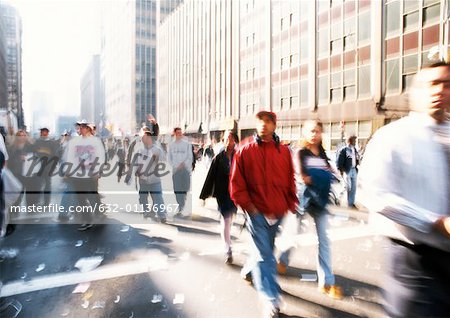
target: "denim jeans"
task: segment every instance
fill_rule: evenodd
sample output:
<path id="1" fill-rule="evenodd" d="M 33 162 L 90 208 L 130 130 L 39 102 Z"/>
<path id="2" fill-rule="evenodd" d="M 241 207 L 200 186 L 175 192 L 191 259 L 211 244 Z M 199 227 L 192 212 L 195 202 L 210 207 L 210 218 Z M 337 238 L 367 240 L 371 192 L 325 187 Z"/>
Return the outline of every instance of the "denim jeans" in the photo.
<path id="1" fill-rule="evenodd" d="M 173 185 L 177 203 L 178 203 L 180 212 L 184 210 L 185 205 L 187 197 L 187 192 L 189 191 L 191 178 L 190 173 L 187 169 L 181 169 L 176 171 L 175 171 L 172 176 Z"/>
<path id="2" fill-rule="evenodd" d="M 164 205 L 164 202 L 162 194 L 162 189 L 161 182 L 154 183 L 148 184 L 139 179 L 139 202 L 143 207 L 145 213 L 155 213 L 161 219 L 166 219 L 166 213 Z M 149 193 L 152 199 L 152 207 L 148 203 L 148 197 Z"/>
<path id="3" fill-rule="evenodd" d="M 332 271 L 330 243 L 326 232 L 327 228 L 328 218 L 328 212 L 329 211 L 325 210 L 321 213 L 315 214 L 313 217 L 315 224 L 319 243 L 318 254 L 317 266 L 318 280 L 318 285 L 321 287 L 325 285 L 335 285 L 335 279 L 334 275 Z M 294 247 L 290 247 L 290 248 L 282 252 L 279 258 L 279 261 L 287 266 L 289 263 L 290 258 L 290 254 Z M 300 216 L 297 221 L 301 222 L 302 218 Z"/>
<path id="4" fill-rule="evenodd" d="M 279 298 L 280 288 L 276 278 L 276 260 L 274 254 L 274 242 L 282 218 L 277 220 L 276 224 L 269 225 L 263 214 L 257 213 L 253 214 L 247 214 L 247 220 L 248 228 L 253 240 L 249 259 L 243 269 L 243 275 L 246 270 L 251 270 L 253 282 L 258 292 L 262 294 L 266 300 L 270 302 L 275 306 L 279 306 Z"/>
<path id="5" fill-rule="evenodd" d="M 349 172 L 346 174 L 347 190 L 347 194 L 348 206 L 351 206 L 355 204 L 355 200 L 357 184 L 357 173 L 356 168 L 351 168 Z"/>

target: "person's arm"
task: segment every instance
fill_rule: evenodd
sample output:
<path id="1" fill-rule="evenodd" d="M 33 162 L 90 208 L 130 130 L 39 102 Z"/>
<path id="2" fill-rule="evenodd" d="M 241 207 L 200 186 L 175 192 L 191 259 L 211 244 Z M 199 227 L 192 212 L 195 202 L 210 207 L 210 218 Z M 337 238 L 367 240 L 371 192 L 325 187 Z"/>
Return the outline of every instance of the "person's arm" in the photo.
<path id="1" fill-rule="evenodd" d="M 304 183 L 304 184 L 309 185 L 313 184 L 312 183 L 311 177 L 307 174 L 306 164 L 307 150 L 308 149 L 304 148 L 300 150 L 298 154 L 299 158 L 299 169 L 300 175 Z"/>
<path id="2" fill-rule="evenodd" d="M 231 167 L 230 176 L 229 190 L 231 199 L 236 203 L 234 204 L 241 206 L 241 208 L 250 213 L 255 213 L 258 211 L 252 201 L 248 191 L 248 187 L 243 170 L 242 154 L 239 150 L 234 156 L 233 162 Z"/>
<path id="3" fill-rule="evenodd" d="M 399 190 L 397 182 L 401 182 L 404 165 L 398 157 L 397 149 L 401 149 L 401 147 L 391 142 L 392 136 L 386 134 L 375 134 L 366 149 L 364 159 L 360 165 L 359 179 L 362 186 L 361 191 L 361 202 L 372 212 L 386 217 L 401 226 L 415 231 L 409 233 L 415 241 L 434 244 L 433 236 L 439 233 L 449 236 L 448 228 L 448 218 L 437 213 L 426 209 L 404 198 Z"/>

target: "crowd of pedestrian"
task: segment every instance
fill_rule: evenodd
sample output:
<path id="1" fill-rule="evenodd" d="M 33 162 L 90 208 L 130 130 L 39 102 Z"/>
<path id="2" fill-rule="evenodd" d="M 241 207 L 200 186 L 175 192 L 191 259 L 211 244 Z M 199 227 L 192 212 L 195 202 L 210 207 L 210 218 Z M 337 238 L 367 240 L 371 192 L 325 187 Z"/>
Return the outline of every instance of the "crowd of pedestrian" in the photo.
<path id="1" fill-rule="evenodd" d="M 362 160 L 357 149 L 355 135 L 348 136 L 346 145 L 337 151 L 335 168 L 324 149 L 322 137 L 323 127 L 319 119 L 304 122 L 302 144 L 297 152 L 282 143 L 276 133 L 277 115 L 273 112 L 264 110 L 257 113 L 255 119 L 255 135 L 240 142 L 235 131 L 227 131 L 215 148 L 211 144 L 195 149 L 183 134 L 180 127 L 173 128 L 173 141 L 165 148 L 158 139 L 160 129 L 155 118 L 149 115 L 148 123 L 133 140 L 110 138 L 103 142 L 96 134 L 95 126 L 83 120 L 76 123 L 77 137 L 71 136 L 66 130 L 59 141 L 49 139 L 49 128 L 40 128 L 40 138 L 32 140 L 24 130 L 19 130 L 8 145 L 0 137 L 0 168 L 7 167 L 20 182 L 23 188 L 15 204 L 50 204 L 52 191 L 52 173 L 56 167 L 63 178 L 65 187 L 61 205 L 99 206 L 101 202 L 98 187 L 102 164 L 115 159 L 118 165 L 117 182 L 129 183 L 132 178 L 137 179 L 139 204 L 144 208 L 143 215 L 167 223 L 167 213 L 162 207 L 165 202 L 160 174 L 146 173 L 147 169 L 155 171 L 160 163 L 167 162 L 171 167 L 173 190 L 179 209 L 176 217 L 190 218 L 190 210 L 186 207 L 187 195 L 191 188 L 191 175 L 197 158 L 205 158 L 208 172 L 200 194 L 200 199 L 215 198 L 220 212 L 221 230 L 226 264 L 233 264 L 231 227 L 239 206 L 245 214 L 246 226 L 252 238 L 249 256 L 241 272 L 242 277 L 252 281 L 263 302 L 267 317 L 278 317 L 280 310 L 280 287 L 276 277 L 286 272 L 291 256 L 292 248 L 283 250 L 276 256 L 275 239 L 280 230 L 280 226 L 288 214 L 300 215 L 309 214 L 314 222 L 319 243 L 317 257 L 318 287 L 321 292 L 335 299 L 344 297 L 341 287 L 337 285 L 333 271 L 330 241 L 327 234 L 329 195 L 333 180 L 343 178 L 347 188 L 348 208 L 357 209 L 356 200 L 357 183 L 361 185 L 360 203 L 370 209 L 374 222 L 388 239 L 387 260 L 387 279 L 384 287 L 385 307 L 390 317 L 444 317 L 450 313 L 450 128 L 449 122 L 450 88 L 450 64 L 438 63 L 421 70 L 416 76 L 410 94 L 411 114 L 378 130 L 369 143 Z M 82 214 L 79 229 L 83 231 L 92 227 L 95 219 L 104 217 L 99 210 L 91 214 Z M 6 234 L 5 213 L 1 213 L 2 235 Z M 60 214 L 60 220 L 67 221 L 70 215 Z M 2 196 L 0 209 L 5 210 L 5 200 Z M 77 167 L 77 174 L 67 167 Z M 293 218 L 291 222 L 298 222 L 299 218 Z"/>

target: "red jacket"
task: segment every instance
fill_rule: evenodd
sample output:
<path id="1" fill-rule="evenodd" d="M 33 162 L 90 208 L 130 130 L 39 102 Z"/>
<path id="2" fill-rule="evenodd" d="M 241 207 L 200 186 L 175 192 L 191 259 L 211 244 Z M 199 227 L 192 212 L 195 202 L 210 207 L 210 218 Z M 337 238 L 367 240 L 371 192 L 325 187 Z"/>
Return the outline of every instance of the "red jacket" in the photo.
<path id="1" fill-rule="evenodd" d="M 295 207 L 298 200 L 296 194 L 293 165 L 290 151 L 285 145 L 276 145 L 275 141 L 258 143 L 254 141 L 239 148 L 235 155 L 231 169 L 230 176 L 230 195 L 233 201 L 243 209 L 248 210 L 252 203 L 258 210 L 266 216 L 274 218 L 279 218 L 285 215 L 288 210 L 295 211 Z"/>

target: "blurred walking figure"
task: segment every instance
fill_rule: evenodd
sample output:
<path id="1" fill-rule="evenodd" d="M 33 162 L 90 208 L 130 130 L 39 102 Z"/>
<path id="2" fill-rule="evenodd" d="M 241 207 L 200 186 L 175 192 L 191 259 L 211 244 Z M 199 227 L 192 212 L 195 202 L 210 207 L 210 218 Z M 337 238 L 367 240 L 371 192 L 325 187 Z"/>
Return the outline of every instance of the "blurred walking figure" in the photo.
<path id="1" fill-rule="evenodd" d="M 328 212 L 327 207 L 333 172 L 328 158 L 322 145 L 322 122 L 315 121 L 307 121 L 304 125 L 304 136 L 305 140 L 304 147 L 299 151 L 300 173 L 301 178 L 305 186 L 300 200 L 302 209 L 307 212 L 313 217 L 319 242 L 317 268 L 319 290 L 331 297 L 338 299 L 342 298 L 342 291 L 340 287 L 335 284 L 335 277 L 332 270 L 330 241 L 327 235 L 328 219 Z M 281 273 L 285 273 L 289 263 L 290 249 L 281 254 L 277 270 Z"/>
<path id="2" fill-rule="evenodd" d="M 162 192 L 161 177 L 156 173 L 155 173 L 158 163 L 165 160 L 165 155 L 162 149 L 156 144 L 156 137 L 152 136 L 151 128 L 147 127 L 143 127 L 141 131 L 142 137 L 142 142 L 136 145 L 134 156 L 132 160 L 133 164 L 132 170 L 132 174 L 136 175 L 139 181 L 139 203 L 141 204 L 144 211 L 144 218 L 152 217 L 156 214 L 161 223 L 166 223 L 166 214 Z M 148 200 L 149 193 L 152 199 L 152 205 L 149 205 Z"/>
<path id="3" fill-rule="evenodd" d="M 39 177 L 35 177 L 41 168 L 41 164 L 34 165 L 33 163 L 37 157 L 34 155 L 34 145 L 31 143 L 25 130 L 18 130 L 16 134 L 12 145 L 9 147 L 8 151 L 13 159 L 8 162 L 8 167 L 14 175 L 22 184 L 23 188 L 22 193 L 14 205 L 20 205 L 24 196 L 25 196 L 25 202 L 27 206 L 36 205 L 38 204 L 41 182 Z"/>
<path id="4" fill-rule="evenodd" d="M 233 218 L 237 211 L 237 209 L 230 197 L 229 190 L 229 179 L 230 169 L 239 139 L 236 133 L 232 132 L 227 132 L 225 135 L 225 148 L 213 159 L 200 195 L 200 199 L 204 200 L 211 196 L 216 198 L 219 210 L 222 216 L 221 219 L 221 235 L 225 245 L 225 253 L 226 255 L 225 262 L 230 265 L 233 261 L 232 255 L 231 228 Z"/>
<path id="5" fill-rule="evenodd" d="M 59 145 L 57 141 L 50 139 L 49 134 L 49 129 L 45 127 L 40 129 L 40 137 L 35 142 L 34 147 L 34 151 L 36 155 L 40 160 L 41 164 L 41 170 L 38 174 L 39 180 L 41 187 L 41 193 L 43 196 L 43 204 L 47 206 L 50 202 L 51 196 L 51 176 L 54 172 L 59 161 L 57 157 Z"/>
<path id="6" fill-rule="evenodd" d="M 450 313 L 450 142 L 449 108 L 450 104 L 450 64 L 440 62 L 421 70 L 414 79 L 409 98 L 411 111 L 409 115 L 378 130 L 367 146 L 360 170 L 360 181 L 362 185 L 363 198 L 362 203 L 370 209 L 373 222 L 388 239 L 387 258 L 387 276 L 384 282 L 384 294 L 387 312 L 390 317 L 448 317 Z"/>
<path id="7" fill-rule="evenodd" d="M 72 138 L 67 145 L 66 163 L 67 169 L 63 170 L 69 184 L 70 190 L 76 192 L 76 199 L 79 205 L 87 207 L 81 215 L 81 220 L 83 223 L 78 228 L 79 231 L 84 231 L 92 227 L 94 218 L 99 212 L 99 207 L 98 180 L 100 176 L 100 167 L 105 161 L 105 154 L 103 144 L 99 138 L 92 135 L 87 122 L 83 120 L 76 123 L 79 127 L 80 136 Z"/>
<path id="8" fill-rule="evenodd" d="M 257 122 L 257 134 L 254 139 L 237 150 L 231 170 L 230 187 L 230 195 L 234 202 L 241 207 L 246 213 L 248 228 L 253 240 L 251 254 L 241 273 L 246 278 L 250 271 L 256 288 L 265 302 L 266 317 L 278 317 L 280 305 L 280 287 L 276 278 L 276 260 L 274 254 L 274 245 L 275 237 L 279 230 L 279 226 L 288 210 L 295 211 L 297 200 L 295 188 L 294 171 L 291 154 L 288 148 L 280 144 L 279 137 L 275 134 L 276 124 L 276 114 L 268 111 L 261 111 L 256 114 Z"/>
<path id="9" fill-rule="evenodd" d="M 118 172 L 117 174 L 118 182 L 120 182 L 122 177 L 124 173 L 126 158 L 126 154 L 125 149 L 123 145 L 121 140 L 118 140 L 117 143 L 117 147 L 118 167 Z"/>
<path id="10" fill-rule="evenodd" d="M 186 217 L 186 215 L 181 212 L 184 212 L 187 194 L 190 188 L 190 182 L 193 157 L 192 145 L 188 141 L 183 138 L 183 134 L 181 128 L 177 127 L 173 129 L 174 138 L 176 139 L 169 144 L 168 153 L 168 160 L 172 168 L 172 176 L 174 191 L 179 208 L 179 212 L 175 216 L 182 217 Z"/>
<path id="11" fill-rule="evenodd" d="M 345 173 L 347 188 L 347 195 L 348 207 L 356 209 L 355 203 L 355 199 L 357 186 L 357 176 L 359 161 L 359 156 L 358 152 L 355 147 L 357 137 L 353 135 L 347 138 L 347 146 L 343 147 L 339 152 L 337 159 L 337 168 L 340 172 L 343 178 Z"/>

